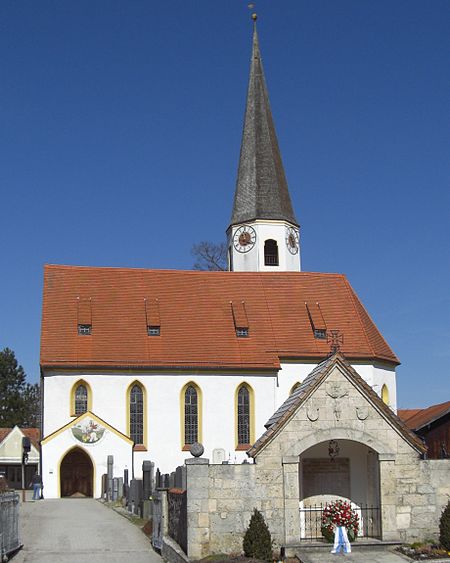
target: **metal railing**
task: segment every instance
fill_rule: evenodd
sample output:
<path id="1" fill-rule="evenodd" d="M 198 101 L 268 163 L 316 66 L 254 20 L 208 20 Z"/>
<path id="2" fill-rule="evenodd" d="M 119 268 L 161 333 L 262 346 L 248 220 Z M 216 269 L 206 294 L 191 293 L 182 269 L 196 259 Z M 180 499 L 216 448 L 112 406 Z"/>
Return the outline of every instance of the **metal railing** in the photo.
<path id="1" fill-rule="evenodd" d="M 368 538 L 381 539 L 381 511 L 380 507 L 365 504 L 357 505 L 352 503 L 353 510 L 358 514 L 359 520 L 359 527 L 358 538 Z M 304 507 L 300 507 L 300 536 L 301 540 L 314 540 L 323 539 L 321 527 L 323 512 L 325 508 L 325 504 L 321 504 Z"/>
<path id="2" fill-rule="evenodd" d="M 15 492 L 0 493 L 0 560 L 2 561 L 11 553 L 17 550 L 21 547 L 19 536 L 19 494 Z"/>

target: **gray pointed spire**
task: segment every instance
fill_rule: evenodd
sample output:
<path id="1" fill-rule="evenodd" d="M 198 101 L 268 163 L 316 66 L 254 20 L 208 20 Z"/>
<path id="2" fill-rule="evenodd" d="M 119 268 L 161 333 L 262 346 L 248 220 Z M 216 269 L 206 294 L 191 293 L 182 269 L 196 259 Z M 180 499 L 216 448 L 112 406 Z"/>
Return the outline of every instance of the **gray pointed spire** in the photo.
<path id="1" fill-rule="evenodd" d="M 231 220 L 231 225 L 247 222 L 257 219 L 282 220 L 297 225 L 290 197 L 274 126 L 263 69 L 259 47 L 256 22 L 254 26 L 252 55 L 246 108 L 236 189 Z"/>

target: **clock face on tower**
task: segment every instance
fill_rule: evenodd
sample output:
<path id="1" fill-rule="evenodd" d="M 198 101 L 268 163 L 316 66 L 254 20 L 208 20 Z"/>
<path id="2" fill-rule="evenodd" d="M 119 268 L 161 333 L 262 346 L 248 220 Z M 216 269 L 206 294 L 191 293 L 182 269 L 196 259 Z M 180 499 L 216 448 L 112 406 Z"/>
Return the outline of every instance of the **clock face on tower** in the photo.
<path id="1" fill-rule="evenodd" d="M 299 249 L 299 235 L 298 231 L 291 227 L 286 228 L 286 245 L 288 249 L 291 254 L 297 254 Z"/>
<path id="2" fill-rule="evenodd" d="M 233 241 L 234 247 L 237 251 L 241 253 L 245 253 L 249 251 L 254 247 L 256 240 L 256 233 L 254 229 L 250 226 L 246 225 L 241 225 L 235 232 L 233 237 Z"/>

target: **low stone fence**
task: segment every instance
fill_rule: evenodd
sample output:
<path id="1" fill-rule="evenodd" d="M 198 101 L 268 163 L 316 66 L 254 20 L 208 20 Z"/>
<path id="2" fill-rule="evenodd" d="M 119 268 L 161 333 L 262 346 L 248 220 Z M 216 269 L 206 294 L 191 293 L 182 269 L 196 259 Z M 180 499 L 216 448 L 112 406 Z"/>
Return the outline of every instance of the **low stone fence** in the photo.
<path id="1" fill-rule="evenodd" d="M 17 550 L 21 547 L 19 536 L 19 494 L 15 492 L 6 492 L 0 494 L 0 561 L 6 560 L 7 556 Z"/>
<path id="2" fill-rule="evenodd" d="M 420 476 L 417 482 L 409 484 L 410 493 L 402 495 L 402 511 L 409 528 L 409 537 L 414 534 L 413 538 L 423 539 L 428 538 L 437 540 L 440 516 L 450 499 L 450 459 L 443 459 L 439 460 L 419 460 Z"/>

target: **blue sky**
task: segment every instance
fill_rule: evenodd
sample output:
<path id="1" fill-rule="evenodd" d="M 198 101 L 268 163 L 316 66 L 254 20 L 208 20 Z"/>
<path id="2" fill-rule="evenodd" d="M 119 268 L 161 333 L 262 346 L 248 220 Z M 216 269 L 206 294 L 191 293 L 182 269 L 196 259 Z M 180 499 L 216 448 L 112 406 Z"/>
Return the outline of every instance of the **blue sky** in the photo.
<path id="1" fill-rule="evenodd" d="M 167 3 L 147 0 L 1 0 L 0 9 L 0 166 L 2 265 L 0 275 L 0 347 L 12 347 L 31 381 L 38 381 L 40 317 L 43 263 L 156 268 L 191 269 L 191 245 L 202 240 L 222 241 L 229 221 L 235 184 L 251 48 L 251 20 L 246 1 L 173 0 Z M 415 407 L 450 400 L 450 314 L 449 73 L 450 38 L 447 1 L 293 0 L 256 2 L 261 49 L 274 117 L 294 207 L 301 226 L 304 271 L 344 272 L 402 363 L 398 371 L 399 407 Z"/>

